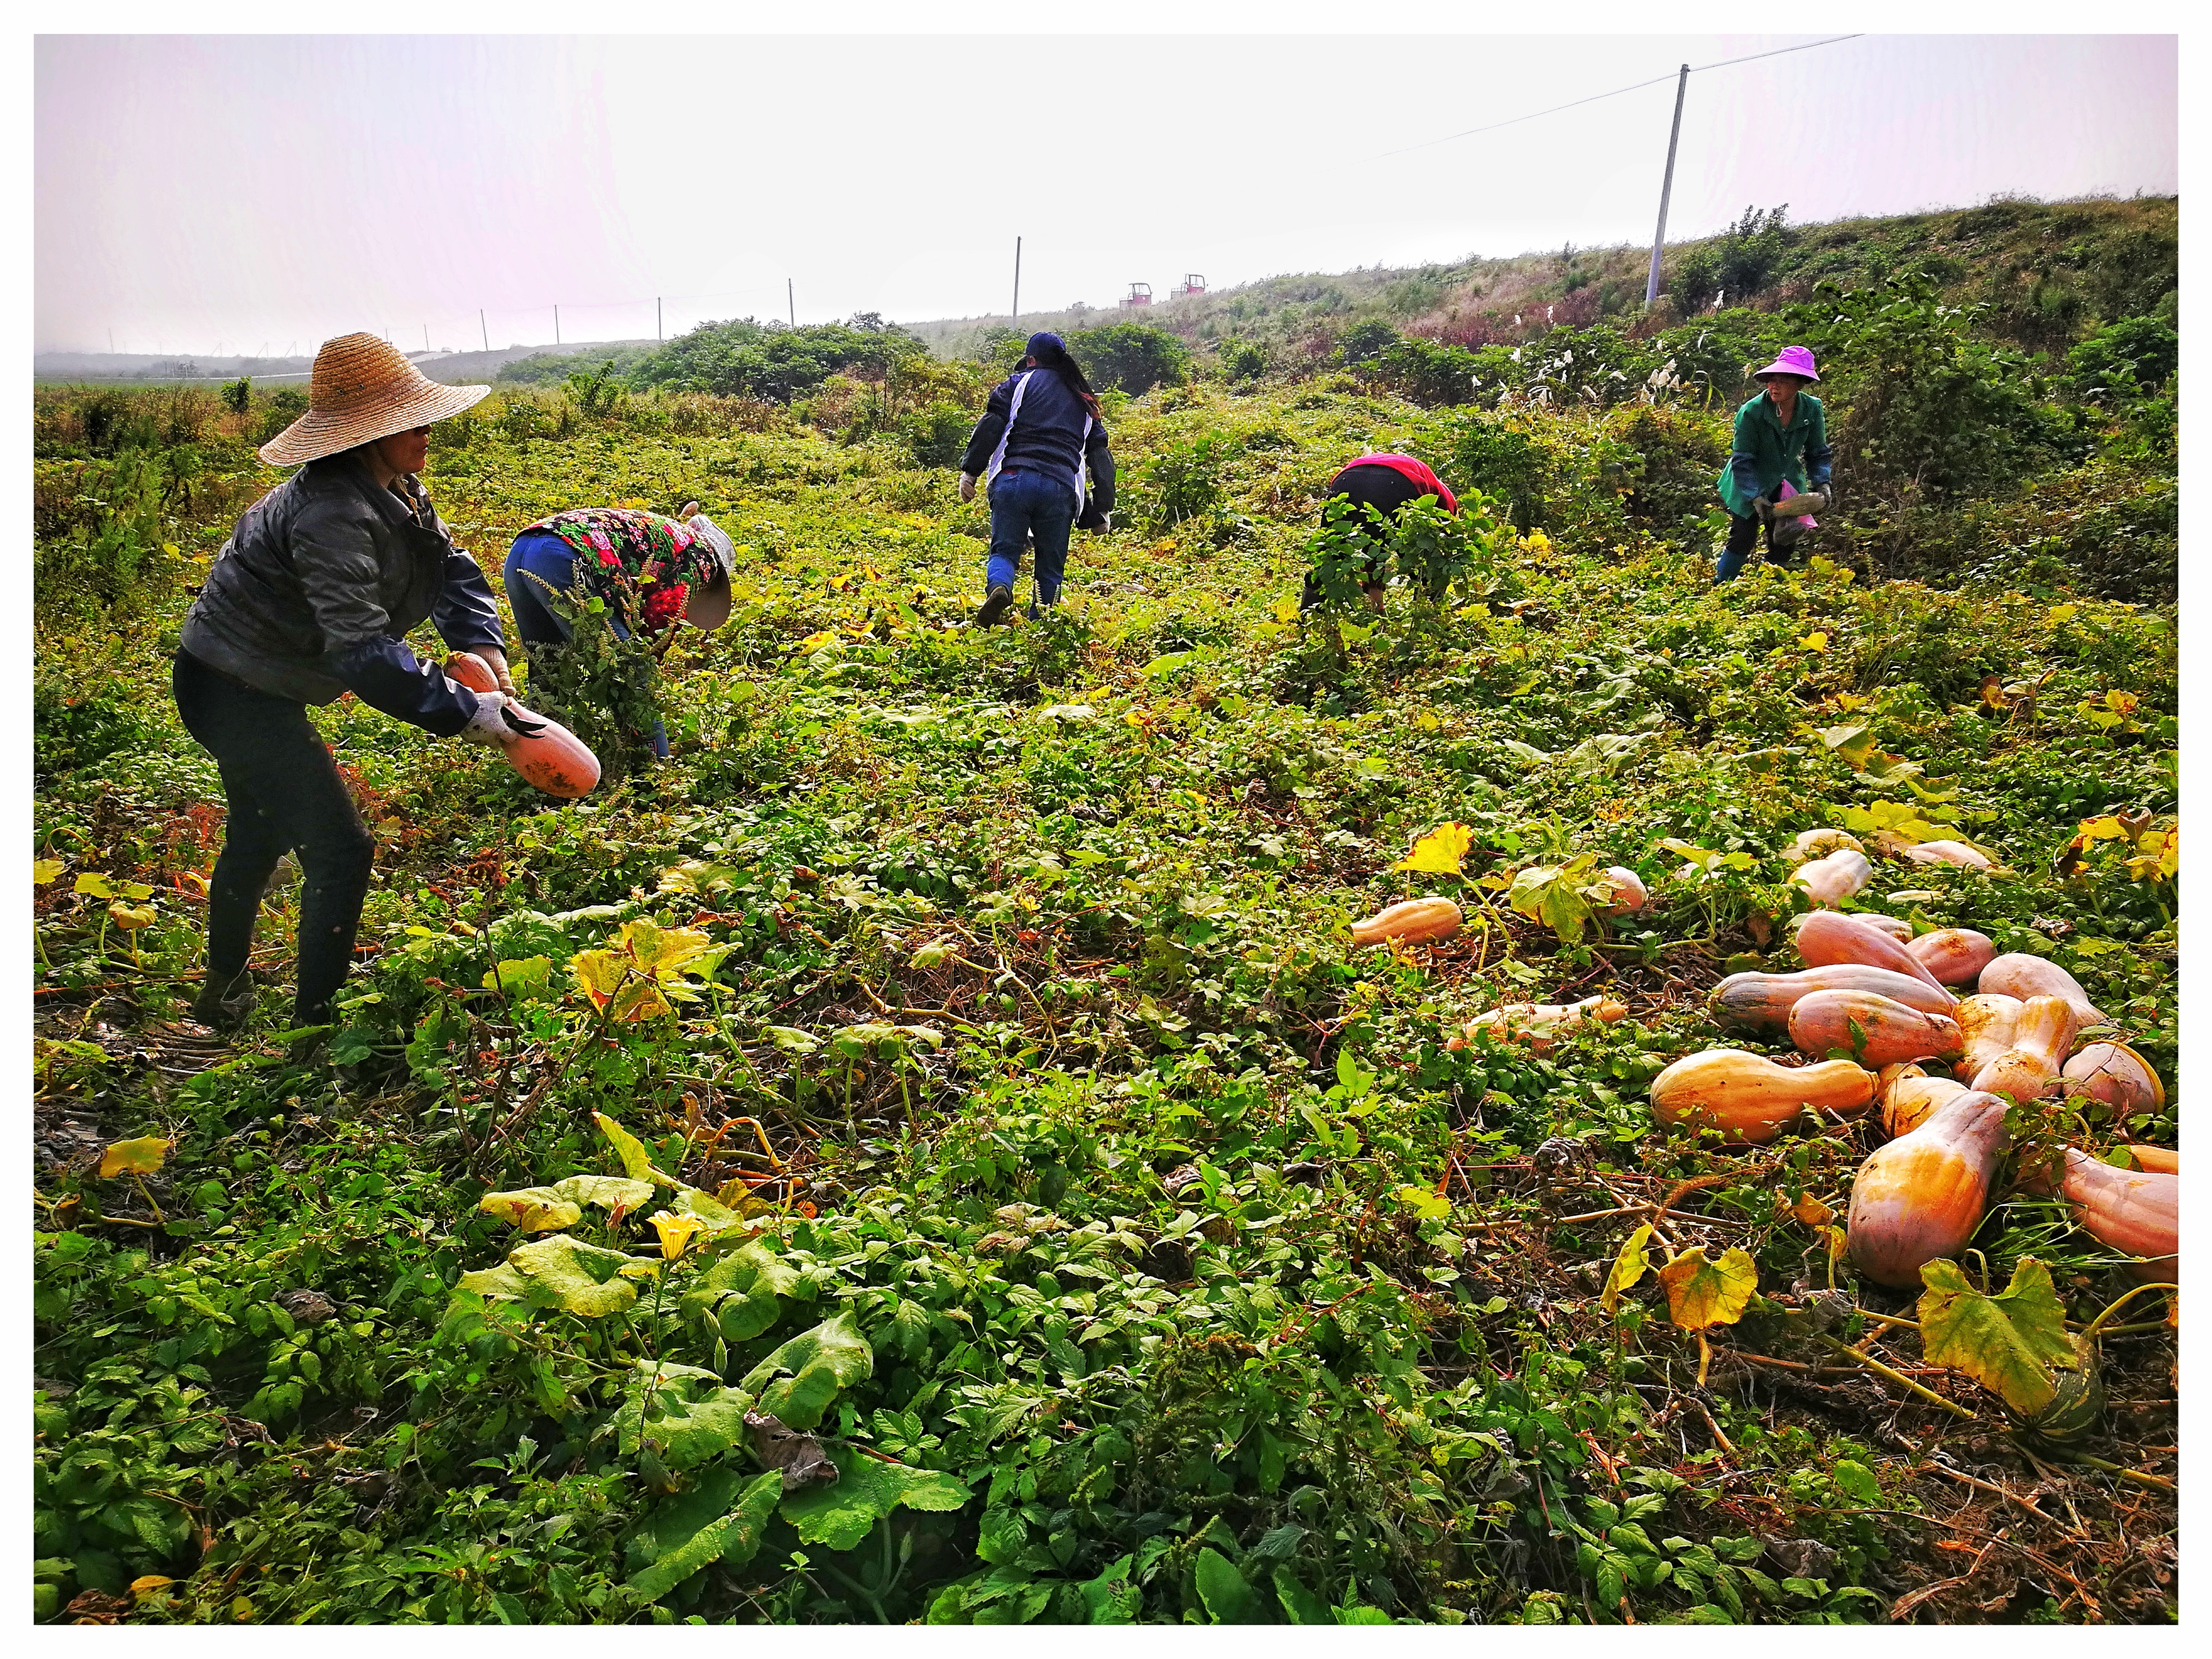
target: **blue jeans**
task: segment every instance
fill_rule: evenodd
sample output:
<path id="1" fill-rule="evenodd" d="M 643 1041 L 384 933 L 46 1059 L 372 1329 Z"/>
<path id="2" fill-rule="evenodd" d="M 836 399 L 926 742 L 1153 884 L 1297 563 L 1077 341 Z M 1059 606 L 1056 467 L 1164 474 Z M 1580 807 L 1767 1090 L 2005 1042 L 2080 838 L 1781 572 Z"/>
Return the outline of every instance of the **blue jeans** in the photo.
<path id="1" fill-rule="evenodd" d="M 1002 471 L 989 488 L 992 535 L 987 568 L 987 586 L 1013 586 L 1025 538 L 1034 534 L 1036 550 L 1034 567 L 1036 597 L 1027 612 L 1032 620 L 1040 616 L 1040 608 L 1058 603 L 1077 506 L 1073 487 L 1038 471 L 1025 470 Z"/>
<path id="2" fill-rule="evenodd" d="M 503 582 L 523 646 L 557 645 L 566 641 L 572 633 L 568 623 L 549 606 L 540 580 L 565 595 L 573 595 L 576 579 L 576 551 L 555 534 L 542 531 L 525 531 L 512 544 L 503 567 Z M 656 720 L 652 743 L 657 758 L 669 759 L 670 749 L 664 725 Z M 628 640 L 630 630 L 619 617 L 611 615 L 608 619 L 616 637 Z"/>

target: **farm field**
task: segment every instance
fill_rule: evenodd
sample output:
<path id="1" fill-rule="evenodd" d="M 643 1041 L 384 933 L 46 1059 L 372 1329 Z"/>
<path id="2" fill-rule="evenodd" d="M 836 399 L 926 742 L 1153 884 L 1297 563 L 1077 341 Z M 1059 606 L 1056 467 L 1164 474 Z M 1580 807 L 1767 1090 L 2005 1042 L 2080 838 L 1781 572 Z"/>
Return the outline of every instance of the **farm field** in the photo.
<path id="1" fill-rule="evenodd" d="M 1854 299 L 1831 360 L 1844 505 L 1809 559 L 1712 586 L 1713 492 L 1743 364 L 1796 317 L 1731 311 L 1707 369 L 1583 376 L 1568 331 L 1532 339 L 1518 388 L 1443 393 L 1425 342 L 1334 367 L 1192 361 L 1150 391 L 1106 394 L 1124 493 L 1111 534 L 1076 539 L 1065 605 L 1038 623 L 975 629 L 988 514 L 958 503 L 943 442 L 1005 365 L 909 362 L 913 408 L 885 413 L 890 370 L 772 400 L 644 383 L 507 388 L 434 432 L 426 484 L 459 542 L 493 570 L 517 529 L 563 506 L 702 502 L 740 544 L 735 615 L 661 662 L 672 760 L 561 807 L 486 757 L 343 701 L 317 714 L 380 843 L 357 969 L 322 1049 L 286 1038 L 296 877 L 280 874 L 258 935 L 262 1014 L 235 1047 L 188 1023 L 222 792 L 169 702 L 167 655 L 198 573 L 274 473 L 251 450 L 285 415 L 262 392 L 37 392 L 35 1481 L 39 1617 L 99 1622 L 2168 1622 L 2178 1615 L 2178 1314 L 2146 1291 L 2081 1352 L 2072 1340 L 2138 1280 L 2036 1178 L 2062 1148 L 2178 1147 L 2178 699 L 2172 390 L 2109 352 L 2012 358 L 1922 292 Z M 1832 827 L 1865 846 L 1872 879 L 1841 907 L 2058 963 L 2168 1089 L 2135 1108 L 2059 1092 L 2014 1107 L 1984 1212 L 1942 1282 L 1899 1289 L 1862 1273 L 1843 1229 L 1881 1112 L 1837 1111 L 1747 1146 L 1654 1115 L 1653 1079 L 1705 1048 L 1790 1056 L 1788 1033 L 1723 1026 L 1710 999 L 1729 974 L 1796 969 L 1792 838 Z M 1297 607 L 1327 480 L 1370 450 L 1429 459 L 1468 507 L 1381 614 Z M 1455 938 L 1356 947 L 1352 922 L 1431 896 L 1464 912 Z M 1594 998 L 1621 1017 L 1449 1042 L 1485 1010 Z M 1934 491 L 1883 482 L 1911 443 L 1978 482 Z M 1971 842 L 1995 870 L 1913 860 L 1940 841 Z M 1649 903 L 1616 910 L 1611 867 L 1635 872 Z"/>

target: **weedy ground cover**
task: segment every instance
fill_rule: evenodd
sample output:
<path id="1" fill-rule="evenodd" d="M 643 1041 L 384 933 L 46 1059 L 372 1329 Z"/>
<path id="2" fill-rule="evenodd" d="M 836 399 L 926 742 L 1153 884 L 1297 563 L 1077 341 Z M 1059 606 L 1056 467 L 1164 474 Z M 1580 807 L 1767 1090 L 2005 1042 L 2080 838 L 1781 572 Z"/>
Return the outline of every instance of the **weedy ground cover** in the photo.
<path id="1" fill-rule="evenodd" d="M 2003 872 L 1884 861 L 1860 905 L 2061 961 L 2167 1079 L 2176 1075 L 2177 662 L 2172 611 L 2100 598 L 2058 554 L 1929 587 L 1823 557 L 1713 590 L 1691 476 L 1711 462 L 1711 416 L 1668 402 L 1432 409 L 1333 376 L 1237 392 L 1206 380 L 1111 399 L 1127 526 L 1078 544 L 1066 605 L 1036 625 L 971 629 L 985 527 L 916 428 L 670 392 L 578 408 L 517 391 L 436 430 L 428 483 L 461 540 L 489 563 L 523 523 L 571 504 L 700 501 L 741 544 L 732 621 L 662 659 L 672 761 L 555 808 L 501 768 L 343 702 L 317 714 L 380 842 L 359 967 L 324 1055 L 295 1064 L 279 1033 L 294 901 L 280 882 L 256 958 L 271 981 L 253 1036 L 219 1050 L 185 1024 L 222 794 L 167 702 L 165 659 L 192 580 L 265 473 L 247 450 L 283 410 L 40 393 L 35 1568 L 41 1618 L 140 1622 L 714 1620 L 1012 1622 L 2165 1620 L 2176 1610 L 2174 1332 L 2142 1304 L 2106 1340 L 2106 1411 L 2087 1442 L 2021 1442 L 1991 1392 L 1922 1351 L 1911 1297 L 1854 1282 L 1831 1247 L 1869 1129 L 1846 1122 L 1730 1152 L 1653 1124 L 1645 1089 L 1668 1060 L 1712 1042 L 1703 995 L 1726 970 L 1790 961 L 1787 841 L 1820 824 L 1988 846 Z M 1297 609 L 1326 480 L 1356 453 L 1410 449 L 1469 492 L 1463 532 L 1431 525 L 1383 615 Z M 2128 1281 L 2056 1203 L 2017 1192 L 1991 1211 L 1955 1296 L 2046 1273 L 2053 1318 L 2081 1328 Z M 2036 495 L 2116 501 L 2164 487 L 2118 416 L 2086 457 L 2039 451 Z M 1607 993 L 1630 1011 L 1550 1045 L 1446 1039 L 1478 1011 Z M 1468 926 L 1452 941 L 1356 951 L 1350 920 L 1426 893 L 1456 898 Z M 2023 1121 L 2022 1142 L 2176 1140 L 2176 1099 L 2140 1119 Z M 1640 873 L 1651 908 L 1607 917 L 1585 889 L 1610 864 Z M 1450 858 L 1405 858 L 1443 823 L 1466 828 Z"/>

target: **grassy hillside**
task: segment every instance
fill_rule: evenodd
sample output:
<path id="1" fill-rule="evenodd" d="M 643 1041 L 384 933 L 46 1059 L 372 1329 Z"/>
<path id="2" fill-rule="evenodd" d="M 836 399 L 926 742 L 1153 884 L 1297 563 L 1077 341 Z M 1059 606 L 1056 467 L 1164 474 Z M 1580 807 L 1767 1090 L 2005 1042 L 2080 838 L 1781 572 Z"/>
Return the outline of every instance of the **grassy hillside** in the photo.
<path id="1" fill-rule="evenodd" d="M 2068 1438 L 2033 1397 L 2047 1360 L 1999 1374 L 1917 1328 L 1923 1305 L 1836 1254 L 1856 1171 L 1883 1133 L 1869 1114 L 1811 1120 L 1749 1147 L 1654 1115 L 1650 1085 L 1670 1061 L 1724 1042 L 1788 1058 L 1787 1036 L 1722 1030 L 1706 999 L 1725 973 L 1795 968 L 1791 838 L 1842 826 L 1874 854 L 1853 908 L 2061 964 L 2161 1077 L 2178 1079 L 2178 634 L 2155 589 L 2173 483 L 2171 380 L 2142 343 L 2046 384 L 1906 290 L 1851 313 L 1863 380 L 1833 396 L 1871 500 L 1888 446 L 1949 433 L 2020 472 L 2000 491 L 1986 465 L 1946 500 L 1957 546 L 1938 586 L 1892 578 L 1871 518 L 1804 565 L 1709 585 L 1723 419 L 1703 387 L 1663 380 L 1613 404 L 1524 380 L 1492 405 L 1416 399 L 1423 358 L 1109 394 L 1125 495 L 1110 535 L 1079 540 L 1066 604 L 1041 623 L 975 630 L 986 514 L 957 501 L 930 409 L 965 423 L 987 371 L 939 365 L 914 389 L 835 374 L 785 400 L 680 389 L 504 390 L 434 432 L 428 486 L 486 564 L 534 517 L 575 503 L 703 501 L 743 545 L 734 617 L 663 659 L 672 763 L 552 808 L 489 754 L 438 743 L 347 700 L 316 714 L 379 842 L 360 968 L 325 1048 L 297 1058 L 283 1034 L 297 891 L 280 881 L 263 922 L 261 1015 L 234 1049 L 186 1024 L 222 798 L 211 762 L 178 728 L 166 660 L 191 591 L 240 509 L 274 480 L 249 449 L 290 412 L 262 398 L 41 390 L 36 400 L 35 1577 L 39 1617 L 62 1622 L 2170 1622 L 2178 1613 L 2176 1334 L 2154 1293 L 2102 1340 L 2103 1404 Z M 1953 1308 L 2077 1330 L 2134 1280 L 2033 1178 L 2059 1146 L 2178 1145 L 2179 1090 L 2142 1109 L 2056 1097 L 2018 1109 Z M 1424 455 L 1466 496 L 1464 519 L 1409 532 L 1384 615 L 1340 605 L 1315 510 L 1345 459 L 1381 447 Z M 1356 948 L 1349 924 L 1409 895 L 1462 906 L 1455 938 Z M 1620 1010 L 1534 1042 L 1461 1027 L 1486 1009 L 1601 997 Z M 1911 847 L 1964 837 L 1996 870 L 1911 861 Z M 1318 556 L 1331 604 L 1302 619 L 1296 595 Z M 1635 871 L 1650 903 L 1618 911 L 1609 866 Z M 1948 401 L 1883 394 L 1893 361 Z"/>

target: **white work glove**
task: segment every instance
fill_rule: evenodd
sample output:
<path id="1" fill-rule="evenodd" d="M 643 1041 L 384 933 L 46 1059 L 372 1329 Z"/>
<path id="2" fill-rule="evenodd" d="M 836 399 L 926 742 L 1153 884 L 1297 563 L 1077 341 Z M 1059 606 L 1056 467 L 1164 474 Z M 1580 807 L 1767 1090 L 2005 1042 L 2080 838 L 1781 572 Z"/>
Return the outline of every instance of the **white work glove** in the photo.
<path id="1" fill-rule="evenodd" d="M 509 665 L 502 648 L 486 646 L 476 647 L 472 653 L 486 663 L 492 672 L 501 693 L 508 697 L 517 695 L 511 677 Z"/>
<path id="2" fill-rule="evenodd" d="M 976 492 L 978 480 L 975 475 L 963 472 L 960 475 L 959 498 L 963 503 L 972 501 Z"/>
<path id="3" fill-rule="evenodd" d="M 526 736 L 533 736 L 545 729 L 543 723 L 519 715 L 506 696 L 477 693 L 477 708 L 466 726 L 456 735 L 460 742 L 503 750 Z"/>
<path id="4" fill-rule="evenodd" d="M 1111 527 L 1111 518 L 1110 512 L 1101 512 L 1097 524 L 1092 527 L 1091 533 L 1097 534 L 1108 533 Z"/>

